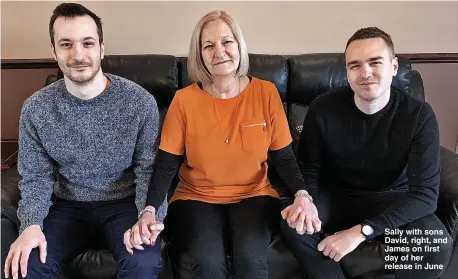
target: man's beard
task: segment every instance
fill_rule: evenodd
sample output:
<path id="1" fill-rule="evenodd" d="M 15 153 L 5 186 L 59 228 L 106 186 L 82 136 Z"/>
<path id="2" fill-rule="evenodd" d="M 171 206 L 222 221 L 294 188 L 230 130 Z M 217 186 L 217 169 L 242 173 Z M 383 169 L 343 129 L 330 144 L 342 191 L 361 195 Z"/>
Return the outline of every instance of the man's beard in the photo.
<path id="1" fill-rule="evenodd" d="M 63 74 L 74 83 L 80 85 L 86 85 L 92 82 L 97 74 L 100 70 L 101 65 L 100 61 L 94 65 L 96 66 L 94 68 L 93 65 L 90 61 L 89 63 L 85 62 L 77 62 L 72 64 L 66 63 L 65 64 L 66 68 L 68 72 Z M 88 68 L 93 71 L 91 72 L 90 76 L 82 75 L 72 75 L 72 67 L 79 66 L 88 66 Z"/>

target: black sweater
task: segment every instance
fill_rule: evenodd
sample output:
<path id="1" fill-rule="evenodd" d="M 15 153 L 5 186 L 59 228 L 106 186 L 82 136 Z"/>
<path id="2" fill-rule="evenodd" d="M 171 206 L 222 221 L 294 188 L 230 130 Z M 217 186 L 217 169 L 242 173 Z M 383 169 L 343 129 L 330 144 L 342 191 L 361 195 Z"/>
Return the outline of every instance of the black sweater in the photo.
<path id="1" fill-rule="evenodd" d="M 436 208 L 439 188 L 440 160 L 440 146 L 437 120 L 430 105 L 392 87 L 389 103 L 380 111 L 372 115 L 367 115 L 358 109 L 354 101 L 354 94 L 350 87 L 335 89 L 315 99 L 307 113 L 299 145 L 299 164 L 307 187 L 315 188 L 322 187 L 335 191 L 367 193 L 388 191 L 395 188 L 407 188 L 405 194 L 390 207 L 380 214 L 364 221 L 373 226 L 375 236 L 383 233 L 386 228 L 397 228 L 434 212 Z"/>

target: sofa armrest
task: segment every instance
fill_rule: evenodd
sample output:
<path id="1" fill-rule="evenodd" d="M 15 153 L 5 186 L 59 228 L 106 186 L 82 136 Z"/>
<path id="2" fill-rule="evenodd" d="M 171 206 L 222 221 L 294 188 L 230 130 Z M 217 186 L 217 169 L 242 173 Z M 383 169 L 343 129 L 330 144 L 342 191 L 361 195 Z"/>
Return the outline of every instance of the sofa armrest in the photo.
<path id="1" fill-rule="evenodd" d="M 458 229 L 458 154 L 455 153 L 441 146 L 440 155 L 441 166 L 440 185 L 440 190 L 436 214 L 443 223 L 454 240 L 456 240 Z"/>

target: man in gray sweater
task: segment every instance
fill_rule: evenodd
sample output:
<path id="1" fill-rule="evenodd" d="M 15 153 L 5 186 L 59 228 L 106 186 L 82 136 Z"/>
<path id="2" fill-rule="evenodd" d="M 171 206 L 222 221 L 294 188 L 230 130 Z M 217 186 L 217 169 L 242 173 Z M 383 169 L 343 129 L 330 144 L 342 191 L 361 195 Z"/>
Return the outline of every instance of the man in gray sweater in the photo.
<path id="1" fill-rule="evenodd" d="M 156 278 L 161 268 L 160 243 L 142 247 L 129 255 L 123 243 L 124 233 L 136 223 L 138 214 L 145 206 L 146 196 L 157 148 L 159 129 L 159 113 L 154 97 L 132 81 L 102 72 L 101 61 L 104 56 L 102 25 L 99 17 L 80 4 L 61 4 L 54 10 L 49 27 L 53 54 L 65 78 L 40 90 L 27 99 L 23 106 L 20 121 L 18 168 L 22 178 L 19 184 L 21 195 L 18 212 L 20 223 L 20 236 L 11 246 L 5 265 L 5 276 L 36 278 L 56 278 L 59 264 L 76 256 L 84 251 L 91 231 L 100 233 L 119 262 L 118 278 Z M 167 207 L 166 198 L 162 205 L 154 212 L 159 224 L 164 219 Z"/>

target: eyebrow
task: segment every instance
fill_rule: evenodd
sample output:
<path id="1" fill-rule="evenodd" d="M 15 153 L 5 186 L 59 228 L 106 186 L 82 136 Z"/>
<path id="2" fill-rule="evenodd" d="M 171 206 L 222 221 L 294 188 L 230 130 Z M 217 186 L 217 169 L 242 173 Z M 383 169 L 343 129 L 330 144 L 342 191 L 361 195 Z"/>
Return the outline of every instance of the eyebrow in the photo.
<path id="1" fill-rule="evenodd" d="M 66 38 L 64 37 L 64 38 L 59 39 L 58 42 L 67 42 L 72 40 L 68 38 Z M 95 38 L 90 36 L 86 37 L 85 38 L 84 36 L 83 41 L 90 40 L 95 40 Z"/>
<path id="2" fill-rule="evenodd" d="M 234 38 L 230 35 L 225 35 L 227 36 L 224 36 L 220 39 L 227 39 L 228 38 L 232 39 Z M 206 41 L 204 41 L 203 44 L 208 43 L 210 43 L 211 45 L 212 42 L 208 40 Z"/>
<path id="3" fill-rule="evenodd" d="M 383 57 L 381 56 L 375 56 L 377 57 L 373 57 L 369 59 L 369 62 L 373 62 L 379 60 L 383 60 Z M 354 60 L 349 62 L 348 61 L 347 66 L 355 65 L 356 64 L 360 64 L 360 61 L 356 60 Z"/>

